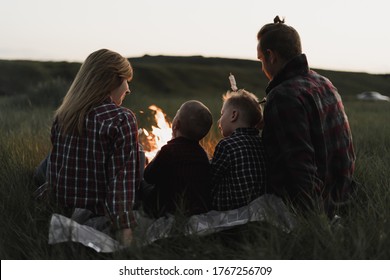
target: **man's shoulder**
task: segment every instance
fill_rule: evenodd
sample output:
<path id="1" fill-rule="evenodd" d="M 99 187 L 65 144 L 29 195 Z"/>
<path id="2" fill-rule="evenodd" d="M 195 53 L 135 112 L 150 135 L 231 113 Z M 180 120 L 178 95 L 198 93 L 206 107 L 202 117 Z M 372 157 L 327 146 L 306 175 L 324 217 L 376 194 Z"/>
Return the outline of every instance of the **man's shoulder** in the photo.
<path id="1" fill-rule="evenodd" d="M 313 71 L 310 71 L 308 74 L 292 78 L 281 83 L 270 91 L 267 96 L 267 103 L 270 104 L 276 104 L 280 107 L 292 107 L 297 105 L 307 98 L 308 94 L 312 92 L 313 89 L 321 87 L 325 84 L 331 85 L 329 80 Z M 266 104 L 265 108 L 267 108 L 267 104 Z"/>
<path id="2" fill-rule="evenodd" d="M 298 103 L 304 102 L 308 99 L 312 99 L 312 96 L 315 96 L 321 93 L 323 94 L 328 93 L 337 94 L 337 90 L 332 83 L 328 78 L 312 70 L 311 70 L 306 74 L 301 76 L 297 76 L 280 84 L 270 91 L 267 97 L 267 102 L 272 103 L 273 101 L 277 101 L 278 105 L 283 106 L 289 107 L 294 106 Z"/>
<path id="3" fill-rule="evenodd" d="M 293 91 L 297 92 L 304 87 L 310 86 L 309 85 L 309 78 L 310 74 L 306 74 L 308 75 L 301 75 L 293 77 L 282 82 L 273 88 L 270 92 L 271 95 L 277 93 L 281 95 L 286 95 L 290 92 Z"/>

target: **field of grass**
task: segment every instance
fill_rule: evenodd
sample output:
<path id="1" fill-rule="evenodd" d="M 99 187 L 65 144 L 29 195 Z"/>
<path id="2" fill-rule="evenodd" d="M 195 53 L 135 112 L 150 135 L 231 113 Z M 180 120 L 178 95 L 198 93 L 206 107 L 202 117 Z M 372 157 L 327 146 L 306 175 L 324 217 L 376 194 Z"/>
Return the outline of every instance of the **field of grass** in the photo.
<path id="1" fill-rule="evenodd" d="M 66 243 L 53 246 L 47 244 L 50 213 L 43 205 L 33 199 L 34 183 L 32 179 L 34 169 L 50 150 L 49 136 L 52 114 L 64 94 L 79 65 L 65 63 L 0 61 L 0 249 L 0 259 L 390 259 L 390 178 L 390 125 L 389 120 L 390 102 L 363 102 L 355 99 L 355 94 L 365 90 L 375 90 L 385 94 L 390 93 L 390 81 L 388 76 L 370 75 L 362 73 L 346 73 L 318 70 L 331 78 L 340 91 L 351 123 L 357 157 L 356 176 L 361 186 L 354 200 L 341 213 L 341 227 L 331 227 L 325 217 L 314 213 L 304 216 L 298 215 L 299 228 L 288 234 L 268 224 L 262 223 L 253 223 L 228 231 L 203 237 L 178 237 L 159 241 L 145 247 L 135 246 L 113 254 L 99 254 L 77 243 Z M 164 110 L 171 119 L 182 102 L 191 99 L 197 99 L 208 105 L 217 121 L 221 104 L 221 96 L 229 87 L 227 76 L 231 71 L 235 75 L 239 86 L 252 91 L 262 99 L 266 83 L 258 63 L 238 60 L 208 59 L 198 57 L 186 58 L 145 57 L 131 60 L 135 69 L 134 81 L 131 86 L 134 93 L 123 103 L 137 114 L 140 127 L 148 127 L 152 123 L 147 107 L 153 103 Z M 211 150 L 220 137 L 214 126 L 212 133 L 204 144 Z"/>

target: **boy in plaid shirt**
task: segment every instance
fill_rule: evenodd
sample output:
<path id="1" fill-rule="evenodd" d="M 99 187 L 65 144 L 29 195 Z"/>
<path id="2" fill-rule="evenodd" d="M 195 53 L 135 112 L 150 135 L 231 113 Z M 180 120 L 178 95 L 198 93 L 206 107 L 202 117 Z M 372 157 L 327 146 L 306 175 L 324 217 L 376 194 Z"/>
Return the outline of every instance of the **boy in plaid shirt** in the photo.
<path id="1" fill-rule="evenodd" d="M 221 117 L 218 122 L 221 132 L 224 137 L 217 145 L 211 162 L 212 174 L 212 208 L 221 211 L 234 209 L 246 205 L 264 193 L 266 181 L 266 167 L 265 154 L 259 129 L 262 125 L 262 109 L 256 96 L 253 94 L 244 90 L 239 90 L 235 92 L 227 92 L 223 97 L 224 102 L 221 112 Z"/>

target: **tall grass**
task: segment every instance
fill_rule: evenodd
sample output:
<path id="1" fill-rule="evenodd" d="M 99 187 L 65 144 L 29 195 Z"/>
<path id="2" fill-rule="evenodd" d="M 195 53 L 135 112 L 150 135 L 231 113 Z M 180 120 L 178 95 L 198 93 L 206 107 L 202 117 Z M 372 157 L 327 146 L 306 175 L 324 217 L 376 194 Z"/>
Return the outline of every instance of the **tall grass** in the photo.
<path id="1" fill-rule="evenodd" d="M 53 112 L 66 91 L 70 78 L 77 69 L 77 65 L 64 64 L 67 75 L 54 75 L 46 69 L 53 67 L 58 73 L 62 68 L 54 64 L 45 64 L 45 68 L 39 68 L 40 76 L 49 76 L 49 80 L 36 83 L 30 78 L 28 88 L 13 87 L 13 82 L 0 89 L 0 259 L 283 259 L 390 259 L 390 253 L 390 178 L 390 125 L 389 121 L 390 103 L 357 101 L 352 94 L 370 84 L 380 83 L 383 90 L 388 88 L 387 77 L 369 77 L 364 74 L 349 75 L 345 73 L 339 76 L 332 72 L 327 73 L 334 80 L 344 80 L 337 85 L 350 95 L 343 96 L 347 113 L 351 124 L 357 158 L 355 175 L 360 187 L 355 197 L 344 209 L 340 209 L 341 223 L 331 226 L 326 217 L 317 213 L 297 214 L 298 227 L 288 234 L 266 223 L 252 223 L 230 230 L 202 237 L 196 236 L 178 236 L 158 241 L 143 247 L 137 245 L 113 254 L 99 254 L 77 243 L 67 243 L 48 246 L 48 226 L 51 213 L 47 207 L 34 199 L 33 194 L 36 187 L 32 178 L 35 168 L 50 150 L 50 129 Z M 145 63 L 135 60 L 133 64 L 140 75 L 135 77 L 133 94 L 126 98 L 124 105 L 132 109 L 137 116 L 139 126 L 147 128 L 151 125 L 152 117 L 148 112 L 148 105 L 155 104 L 163 109 L 171 121 L 182 102 L 195 98 L 209 107 L 216 122 L 219 117 L 222 103 L 221 96 L 229 86 L 218 82 L 226 78 L 225 72 L 234 71 L 240 85 L 262 97 L 264 88 L 264 80 L 256 84 L 249 82 L 255 80 L 259 70 L 257 64 L 231 66 L 227 61 L 217 61 L 194 58 L 195 65 L 191 66 L 177 62 L 173 66 L 162 58 L 163 69 L 156 71 L 156 64 L 151 62 L 151 69 L 147 67 L 149 59 Z M 201 144 L 210 155 L 221 136 L 215 124 Z M 182 67 L 188 75 L 182 75 L 182 85 L 173 81 L 180 72 L 174 67 Z M 1 62 L 4 71 L 3 80 L 8 71 L 9 63 Z M 212 69 L 206 72 L 201 63 L 205 63 Z M 147 75 L 149 70 L 157 75 Z M 353 82 L 355 75 L 360 81 Z M 219 69 L 215 64 L 222 63 Z M 187 84 L 192 86 L 186 91 Z M 33 71 L 30 64 L 29 73 Z M 143 84 L 141 78 L 148 82 Z"/>
<path id="2" fill-rule="evenodd" d="M 390 218 L 390 184 L 388 174 L 390 174 L 390 143 L 390 129 L 388 119 L 390 103 L 369 103 L 350 101 L 345 104 L 352 128 L 357 155 L 356 178 L 362 185 L 353 201 L 341 214 L 341 225 L 331 227 L 326 217 L 312 213 L 306 216 L 298 215 L 299 227 L 289 235 L 266 223 L 253 223 L 228 231 L 203 237 L 179 237 L 162 240 L 141 248 L 136 246 L 113 254 L 98 254 L 91 250 L 76 243 L 68 243 L 51 246 L 47 244 L 48 226 L 50 212 L 32 197 L 35 186 L 32 179 L 34 169 L 44 157 L 50 149 L 49 133 L 53 108 L 42 108 L 31 106 L 27 102 L 19 109 L 12 105 L 15 100 L 4 98 L 0 101 L 0 167 L 0 258 L 5 259 L 103 259 L 129 258 L 136 259 L 258 259 L 386 259 L 390 257 L 389 246 Z M 153 100 L 163 109 L 172 112 L 168 115 L 171 119 L 183 100 L 178 98 L 165 103 L 161 100 Z M 220 137 L 215 128 L 202 143 L 210 153 Z M 209 102 L 204 99 L 205 104 L 217 104 L 211 108 L 213 112 L 220 112 L 220 99 Z M 145 109 L 150 101 L 146 99 L 144 104 L 134 104 L 134 108 Z"/>

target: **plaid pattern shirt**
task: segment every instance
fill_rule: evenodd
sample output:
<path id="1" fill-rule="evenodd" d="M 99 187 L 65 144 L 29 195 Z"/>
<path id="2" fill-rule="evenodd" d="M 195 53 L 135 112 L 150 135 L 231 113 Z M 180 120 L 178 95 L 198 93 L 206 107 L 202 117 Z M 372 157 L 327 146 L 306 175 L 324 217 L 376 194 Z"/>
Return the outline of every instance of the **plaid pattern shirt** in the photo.
<path id="1" fill-rule="evenodd" d="M 135 192 L 140 180 L 139 170 L 138 137 L 136 119 L 134 115 L 130 110 L 117 106 L 108 98 L 104 103 L 94 108 L 87 116 L 85 122 L 85 129 L 82 136 L 68 135 L 62 134 L 56 120 L 53 125 L 51 133 L 52 149 L 49 161 L 49 167 L 48 180 L 50 189 L 57 204 L 69 209 L 78 208 L 88 209 L 98 215 L 108 214 L 112 220 L 114 229 L 119 229 L 132 227 L 136 224 L 132 210 Z"/>
<path id="2" fill-rule="evenodd" d="M 350 128 L 341 98 L 336 89 L 328 79 L 309 69 L 306 57 L 303 53 L 288 62 L 269 84 L 266 90 L 267 100 L 264 110 L 264 119 L 265 125 L 262 134 L 266 151 L 269 159 L 269 185 L 271 191 L 294 200 L 305 202 L 309 199 L 322 197 L 325 201 L 341 201 L 350 191 L 355 163 L 355 156 Z"/>
<path id="3" fill-rule="evenodd" d="M 234 131 L 232 135 L 221 140 L 217 145 L 211 162 L 212 174 L 212 200 L 213 208 L 221 211 L 235 209 L 246 205 L 264 193 L 266 181 L 266 169 L 265 154 L 259 130 L 252 128 L 239 128 Z"/>

